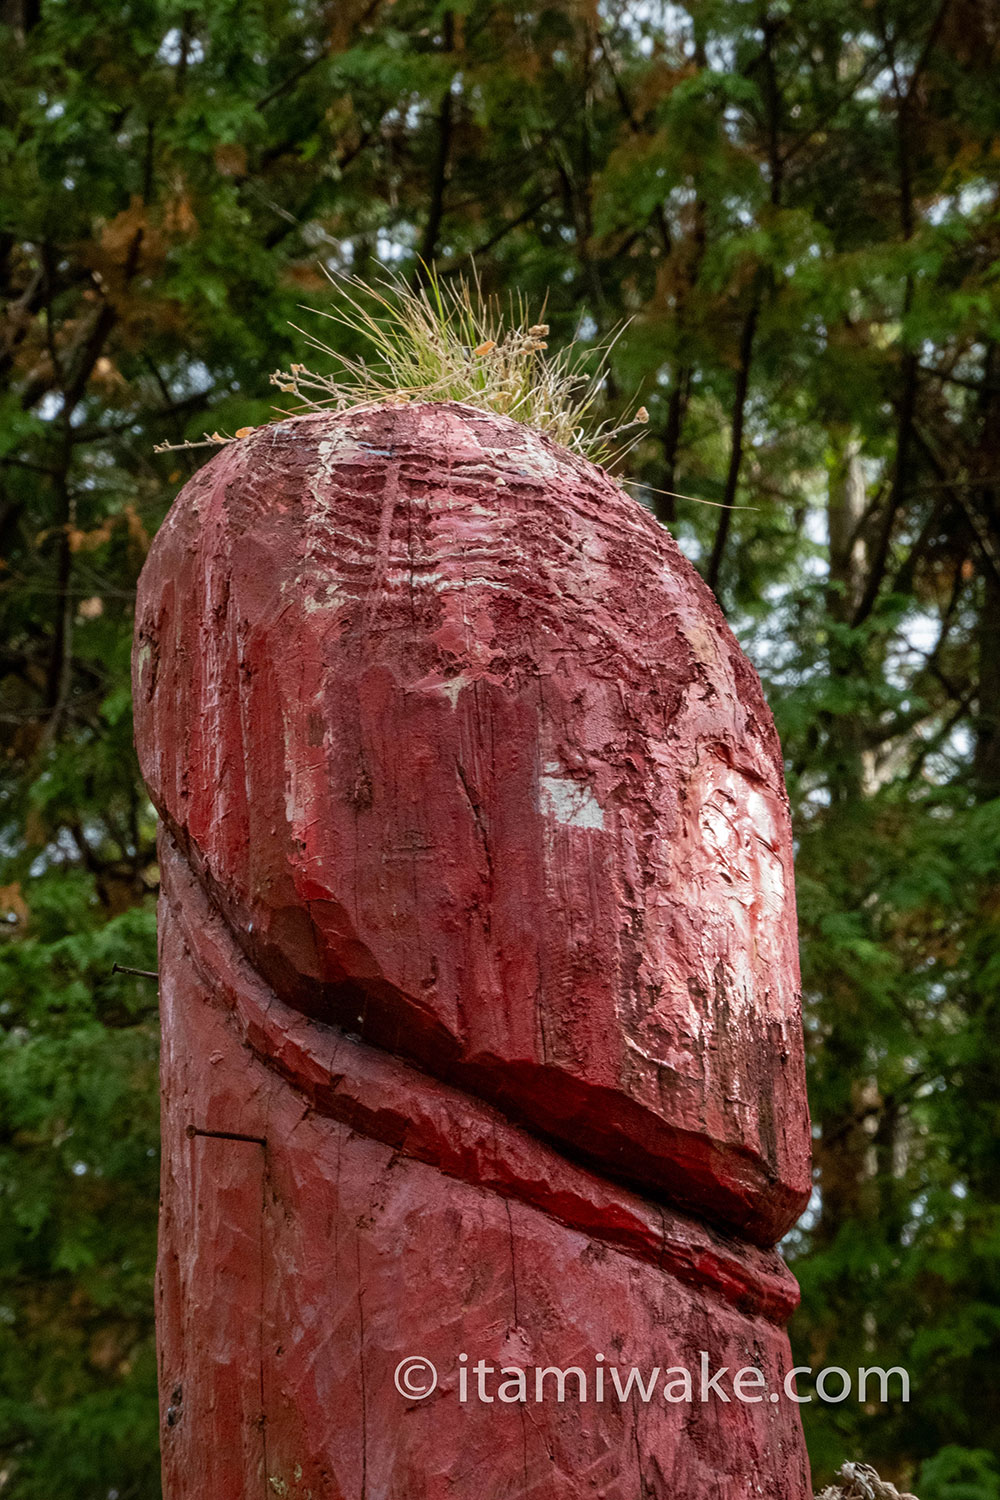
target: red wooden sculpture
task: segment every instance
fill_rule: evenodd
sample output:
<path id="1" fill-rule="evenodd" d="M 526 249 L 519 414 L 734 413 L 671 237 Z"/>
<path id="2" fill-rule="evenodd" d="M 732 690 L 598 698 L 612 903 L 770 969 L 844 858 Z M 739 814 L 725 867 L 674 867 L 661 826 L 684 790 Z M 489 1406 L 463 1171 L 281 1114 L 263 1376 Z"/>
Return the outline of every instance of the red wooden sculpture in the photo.
<path id="1" fill-rule="evenodd" d="M 772 1247 L 805 1205 L 809 1169 L 790 838 L 779 748 L 759 684 L 706 588 L 665 531 L 599 470 L 514 422 L 456 405 L 406 405 L 289 420 L 226 448 L 187 485 L 160 531 L 141 579 L 134 667 L 138 744 L 144 776 L 162 819 L 163 1201 L 158 1291 L 164 1464 L 168 1500 L 279 1496 L 302 1500 L 804 1499 L 810 1487 L 796 1404 L 784 1392 L 795 1284 Z"/>

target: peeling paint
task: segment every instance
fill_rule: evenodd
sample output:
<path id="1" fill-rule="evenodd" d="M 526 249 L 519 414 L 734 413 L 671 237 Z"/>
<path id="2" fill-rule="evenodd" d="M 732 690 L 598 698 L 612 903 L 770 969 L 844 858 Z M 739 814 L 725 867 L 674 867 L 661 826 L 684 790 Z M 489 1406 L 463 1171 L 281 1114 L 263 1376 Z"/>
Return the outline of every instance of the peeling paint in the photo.
<path id="1" fill-rule="evenodd" d="M 539 803 L 541 812 L 564 825 L 585 828 L 604 829 L 604 813 L 590 787 L 585 783 L 561 774 L 558 763 L 548 763 L 545 767 L 545 772 L 539 779 Z"/>

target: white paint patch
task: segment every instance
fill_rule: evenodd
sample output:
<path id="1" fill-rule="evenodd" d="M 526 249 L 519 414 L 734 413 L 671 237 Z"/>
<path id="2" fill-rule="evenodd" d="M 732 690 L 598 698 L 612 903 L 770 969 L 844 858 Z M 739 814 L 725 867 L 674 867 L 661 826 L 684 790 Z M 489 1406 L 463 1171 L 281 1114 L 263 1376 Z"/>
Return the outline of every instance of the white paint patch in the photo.
<path id="1" fill-rule="evenodd" d="M 309 482 L 311 493 L 320 512 L 330 511 L 330 501 L 326 492 L 331 484 L 334 464 L 357 461 L 364 456 L 358 442 L 352 433 L 341 428 L 335 431 L 334 435 L 318 444 L 318 466 L 314 469 Z"/>
<path id="2" fill-rule="evenodd" d="M 783 907 L 786 893 L 784 868 L 780 852 L 780 837 L 772 810 L 759 791 L 752 789 L 747 798 L 747 811 L 757 839 L 757 870 L 761 900 L 765 911 L 772 916 L 779 915 Z"/>
<path id="3" fill-rule="evenodd" d="M 505 466 L 511 464 L 523 474 L 548 480 L 561 476 L 564 472 L 565 462 L 563 455 L 557 455 L 549 451 L 529 433 L 528 441 L 515 451 L 499 451 L 488 446 L 484 450 L 492 456 L 497 455 L 496 461 Z"/>
<path id="4" fill-rule="evenodd" d="M 557 822 L 569 826 L 599 829 L 604 828 L 604 813 L 590 787 L 584 783 L 563 775 L 559 775 L 560 767 L 557 763 L 551 762 L 546 764 L 539 782 L 539 802 L 541 814 L 554 818 Z"/>
<path id="5" fill-rule="evenodd" d="M 363 460 L 366 455 L 354 433 L 342 426 L 334 430 L 334 435 L 318 443 L 318 451 L 322 471 L 328 479 L 333 465 L 336 461 Z"/>
<path id="6" fill-rule="evenodd" d="M 309 586 L 296 579 L 295 588 L 303 592 L 302 608 L 305 613 L 310 615 L 319 612 L 331 612 L 338 609 L 347 602 L 356 600 L 359 596 L 347 592 L 336 579 L 320 587 L 313 586 L 313 592 L 309 593 Z"/>
<path id="7" fill-rule="evenodd" d="M 441 578 L 433 583 L 433 592 L 438 593 L 475 587 L 491 588 L 506 593 L 510 591 L 510 584 L 506 580 L 494 579 L 481 576 L 473 577 L 455 577 Z"/>
<path id="8" fill-rule="evenodd" d="M 464 688 L 470 685 L 470 679 L 463 674 L 459 674 L 440 685 L 439 691 L 448 698 L 452 710 L 456 709 L 457 700 L 460 693 Z"/>
<path id="9" fill-rule="evenodd" d="M 407 504 L 413 509 L 431 509 L 434 513 L 432 520 L 440 525 L 445 524 L 454 517 L 464 520 L 471 518 L 482 519 L 494 524 L 497 519 L 496 510 L 468 500 L 459 488 L 454 494 L 440 490 L 424 495 L 412 490 L 407 494 Z M 492 475 L 485 475 L 484 480 L 489 483 L 492 479 Z"/>

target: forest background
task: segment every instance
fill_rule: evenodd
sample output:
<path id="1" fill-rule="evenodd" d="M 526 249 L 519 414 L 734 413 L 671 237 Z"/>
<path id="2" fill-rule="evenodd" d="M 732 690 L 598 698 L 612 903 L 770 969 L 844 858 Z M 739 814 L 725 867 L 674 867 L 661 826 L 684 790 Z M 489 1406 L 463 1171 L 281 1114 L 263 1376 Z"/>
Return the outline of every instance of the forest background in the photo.
<path id="1" fill-rule="evenodd" d="M 132 753 L 128 666 L 135 581 L 151 536 L 202 453 L 155 454 L 154 446 L 269 421 L 277 399 L 267 377 L 305 353 L 292 322 L 323 336 L 329 272 L 416 274 L 419 256 L 447 277 L 476 263 L 486 289 L 546 303 L 553 343 L 598 343 L 626 319 L 606 397 L 611 416 L 645 403 L 651 419 L 628 463 L 634 487 L 705 575 L 762 676 L 782 734 L 794 814 L 817 1193 L 786 1250 L 804 1291 L 792 1343 L 802 1365 L 904 1364 L 913 1381 L 910 1404 L 821 1403 L 802 1407 L 817 1481 L 844 1458 L 864 1458 L 925 1500 L 1000 1500 L 1000 456 L 1000 12 L 994 0 L 562 0 L 333 0 L 0 0 L 0 1375 L 0 1492 L 18 1500 L 155 1500 L 159 1479 L 151 1286 L 157 1209 L 156 985 L 112 966 L 155 969 L 155 828 Z"/>

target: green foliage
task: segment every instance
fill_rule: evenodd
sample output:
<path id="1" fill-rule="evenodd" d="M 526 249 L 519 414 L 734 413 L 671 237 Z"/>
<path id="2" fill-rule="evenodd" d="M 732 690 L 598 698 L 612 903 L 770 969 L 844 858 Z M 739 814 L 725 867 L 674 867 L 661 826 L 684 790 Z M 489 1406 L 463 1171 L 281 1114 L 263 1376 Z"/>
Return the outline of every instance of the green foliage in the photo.
<path id="1" fill-rule="evenodd" d="M 1000 1469 L 994 1455 L 982 1449 L 964 1449 L 954 1445 L 947 1445 L 933 1458 L 926 1461 L 921 1468 L 919 1480 L 921 1500 L 967 1500 L 997 1500 L 1000 1495 Z"/>
<path id="2" fill-rule="evenodd" d="M 689 7 L 549 0 L 544 4 L 207 0 L 196 12 L 171 0 L 3 0 L 0 65 L 0 558 L 0 1471 L 7 1496 L 156 1496 L 150 1291 L 156 1206 L 154 1024 L 150 981 L 110 975 L 114 961 L 153 969 L 154 827 L 132 754 L 127 662 L 135 581 L 147 544 L 198 456 L 153 450 L 270 419 L 269 371 L 302 363 L 332 276 L 399 274 L 414 287 L 432 262 L 445 289 L 475 263 L 486 295 L 544 308 L 551 348 L 598 350 L 623 323 L 605 395 L 608 422 L 649 409 L 631 464 L 637 497 L 669 525 L 715 589 L 763 677 L 783 735 L 797 836 L 803 979 L 817 1175 L 815 1204 L 787 1245 L 805 1294 L 792 1331 L 798 1363 L 906 1364 L 912 1402 L 803 1408 L 818 1481 L 848 1458 L 867 1460 L 924 1500 L 995 1495 L 1000 1415 L 985 1397 L 1000 1384 L 1000 942 L 1000 153 L 999 32 L 990 6 L 911 0 L 700 0 Z M 336 326 L 339 359 L 369 355 L 361 329 Z"/>
<path id="3" fill-rule="evenodd" d="M 40 875 L 31 887 L 34 935 L 0 944 L 1 1014 L 0 1060 L 0 1448 L 15 1465 L 17 1493 L 40 1500 L 54 1493 L 148 1496 L 157 1494 L 155 1371 L 150 1297 L 157 1184 L 157 1031 L 155 987 L 147 980 L 111 973 L 114 962 L 148 967 L 156 951 L 153 909 L 136 906 L 104 922 L 91 877 L 71 868 Z"/>

